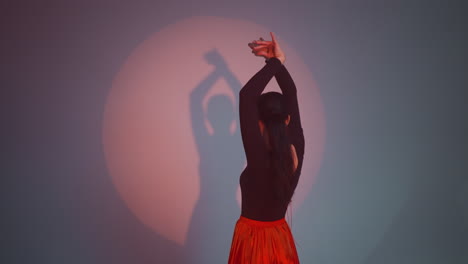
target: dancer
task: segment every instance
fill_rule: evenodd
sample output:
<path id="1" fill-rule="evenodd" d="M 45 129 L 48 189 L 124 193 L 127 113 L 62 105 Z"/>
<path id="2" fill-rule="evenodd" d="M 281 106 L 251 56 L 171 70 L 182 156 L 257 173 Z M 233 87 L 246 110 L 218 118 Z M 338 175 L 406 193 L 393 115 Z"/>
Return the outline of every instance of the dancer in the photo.
<path id="1" fill-rule="evenodd" d="M 255 56 L 264 57 L 266 63 L 244 86 L 239 93 L 239 103 L 240 125 L 242 139 L 247 161 L 247 165 L 240 177 L 242 200 L 241 214 L 235 225 L 228 263 L 247 263 L 251 264 L 260 263 L 299 263 L 294 239 L 288 224 L 285 219 L 286 210 L 292 198 L 301 173 L 304 151 L 304 137 L 300 119 L 296 87 L 284 64 L 286 57 L 274 35 L 270 32 L 272 41 L 266 41 L 261 38 L 248 44 Z M 262 93 L 266 86 L 274 75 L 283 94 L 275 92 Z"/>

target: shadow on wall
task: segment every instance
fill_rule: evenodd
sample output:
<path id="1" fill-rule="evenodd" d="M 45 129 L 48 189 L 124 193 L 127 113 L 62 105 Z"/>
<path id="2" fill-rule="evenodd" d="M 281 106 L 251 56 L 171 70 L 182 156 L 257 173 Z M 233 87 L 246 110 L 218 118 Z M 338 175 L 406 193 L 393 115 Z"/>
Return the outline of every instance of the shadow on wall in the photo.
<path id="1" fill-rule="evenodd" d="M 215 66 L 215 70 L 197 85 L 190 95 L 190 108 L 192 127 L 200 160 L 199 166 L 200 184 L 200 195 L 193 212 L 188 232 L 185 249 L 186 263 L 226 263 L 228 258 L 235 224 L 240 214 L 240 210 L 236 200 L 236 193 L 239 182 L 239 176 L 244 167 L 244 157 L 239 153 L 243 153 L 237 112 L 238 102 L 238 94 L 242 86 L 240 82 L 229 69 L 224 59 L 218 51 L 215 49 L 206 53 L 204 57 L 207 62 Z M 205 116 L 202 105 L 203 99 L 207 93 L 220 78 L 224 78 L 236 97 L 234 104 L 227 95 L 214 95 L 208 100 L 207 115 L 208 120 L 213 130 L 213 134 L 209 133 L 205 125 Z M 233 120 L 236 124 L 234 134 L 229 130 Z"/>
<path id="2" fill-rule="evenodd" d="M 200 193 L 191 218 L 186 241 L 184 247 L 168 239 L 146 226 L 126 207 L 118 193 L 113 190 L 106 199 L 96 201 L 92 210 L 88 215 L 90 223 L 97 223 L 93 232 L 96 254 L 99 263 L 136 263 L 140 264 L 151 263 L 194 263 L 226 263 L 229 255 L 230 247 L 235 224 L 240 215 L 240 210 L 236 197 L 239 184 L 239 176 L 245 165 L 245 159 L 241 141 L 237 111 L 238 103 L 238 94 L 242 86 L 240 82 L 229 69 L 225 61 L 218 51 L 213 50 L 205 54 L 204 58 L 211 64 L 215 66 L 215 70 L 197 85 L 190 94 L 190 108 L 192 127 L 200 162 L 198 167 L 200 179 Z M 208 92 L 220 78 L 224 79 L 235 95 L 235 103 L 226 95 L 215 95 L 209 98 L 206 116 L 214 132 L 210 134 L 205 125 L 205 115 L 202 102 Z M 92 186 L 103 188 L 99 186 L 112 186 L 111 178 L 92 177 L 92 179 L 105 179 L 110 182 L 95 182 Z M 98 189 L 96 193 L 108 193 L 108 189 Z M 233 134 L 231 126 L 234 121 L 236 125 Z M 102 172 L 97 174 L 106 174 L 106 168 L 102 167 Z"/>

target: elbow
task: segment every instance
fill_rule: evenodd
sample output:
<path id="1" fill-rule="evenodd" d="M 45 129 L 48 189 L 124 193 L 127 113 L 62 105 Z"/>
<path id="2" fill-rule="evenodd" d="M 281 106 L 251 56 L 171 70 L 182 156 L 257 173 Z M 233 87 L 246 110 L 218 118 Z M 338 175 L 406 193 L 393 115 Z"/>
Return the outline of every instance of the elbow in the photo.
<path id="1" fill-rule="evenodd" d="M 252 101 L 252 96 L 253 96 L 248 90 L 244 89 L 243 89 L 239 91 L 239 96 L 238 96 L 240 105 L 241 104 L 244 104 Z"/>
<path id="2" fill-rule="evenodd" d="M 251 95 L 254 89 L 254 87 L 252 87 L 252 84 L 248 82 L 248 83 L 245 84 L 239 91 L 239 96 L 248 96 L 249 92 Z"/>

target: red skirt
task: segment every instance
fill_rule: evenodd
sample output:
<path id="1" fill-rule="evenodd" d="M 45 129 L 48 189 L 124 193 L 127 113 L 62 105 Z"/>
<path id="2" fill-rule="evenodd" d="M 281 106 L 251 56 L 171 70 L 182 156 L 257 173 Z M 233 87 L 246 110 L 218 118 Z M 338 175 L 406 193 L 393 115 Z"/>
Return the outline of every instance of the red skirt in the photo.
<path id="1" fill-rule="evenodd" d="M 258 221 L 241 216 L 236 224 L 233 236 L 228 264 L 254 264 L 261 263 L 265 264 L 274 263 L 300 263 L 292 234 L 288 224 L 284 218 L 274 221 Z"/>

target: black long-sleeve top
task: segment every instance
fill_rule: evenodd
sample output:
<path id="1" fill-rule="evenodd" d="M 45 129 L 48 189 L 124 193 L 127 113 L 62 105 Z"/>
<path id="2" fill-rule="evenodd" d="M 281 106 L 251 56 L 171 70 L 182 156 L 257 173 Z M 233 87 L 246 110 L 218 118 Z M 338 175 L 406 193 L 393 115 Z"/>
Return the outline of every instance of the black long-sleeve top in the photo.
<path id="1" fill-rule="evenodd" d="M 291 182 L 294 191 L 296 187 L 301 173 L 304 154 L 304 137 L 300 117 L 297 96 L 297 90 L 295 84 L 286 68 L 279 59 L 273 57 L 266 61 L 264 67 L 255 74 L 243 87 L 239 93 L 239 103 L 240 127 L 242 139 L 247 161 L 247 165 L 240 176 L 240 183 L 242 198 L 242 202 L 241 215 L 248 218 L 261 221 L 274 221 L 285 217 L 288 204 L 286 201 L 282 202 L 274 199 L 274 188 L 271 168 L 267 168 L 268 150 L 259 127 L 259 115 L 256 102 L 270 80 L 275 76 L 287 104 L 288 109 L 291 115 L 289 124 L 287 127 L 290 140 L 295 147 L 298 160 L 298 164 L 291 180 Z"/>

